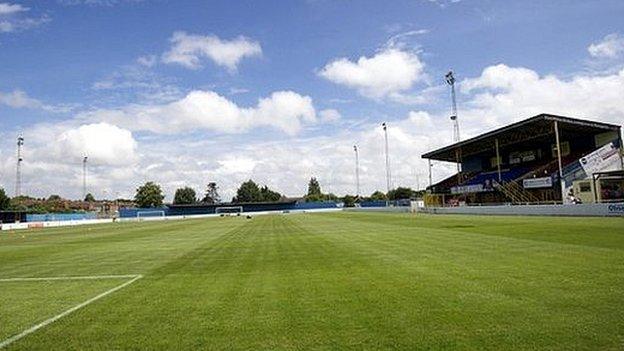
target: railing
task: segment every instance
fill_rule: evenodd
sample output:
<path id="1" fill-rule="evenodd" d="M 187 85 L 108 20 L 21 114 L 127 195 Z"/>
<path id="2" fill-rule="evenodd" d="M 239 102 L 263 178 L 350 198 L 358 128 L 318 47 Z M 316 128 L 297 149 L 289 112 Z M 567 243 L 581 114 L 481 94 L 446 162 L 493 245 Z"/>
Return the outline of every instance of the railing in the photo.
<path id="1" fill-rule="evenodd" d="M 495 188 L 506 196 L 514 203 L 537 203 L 541 200 L 532 194 L 523 189 L 516 181 L 511 181 L 507 182 L 494 182 Z"/>
<path id="2" fill-rule="evenodd" d="M 548 172 L 550 168 L 555 166 L 559 160 L 555 159 L 546 164 L 541 166 L 526 173 L 519 177 L 518 180 L 521 180 L 533 177 L 534 175 L 537 176 L 548 176 L 553 172 Z M 547 171 L 545 175 L 544 171 Z"/>

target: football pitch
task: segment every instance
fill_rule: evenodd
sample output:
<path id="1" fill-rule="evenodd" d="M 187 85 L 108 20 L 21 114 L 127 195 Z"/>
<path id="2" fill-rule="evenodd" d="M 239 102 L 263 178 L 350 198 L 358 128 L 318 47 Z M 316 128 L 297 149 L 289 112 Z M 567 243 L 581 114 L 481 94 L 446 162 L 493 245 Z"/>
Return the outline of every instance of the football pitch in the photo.
<path id="1" fill-rule="evenodd" d="M 624 218 L 590 218 L 438 216 L 403 214 L 339 212 L 335 213 L 276 215 L 173 221 L 122 223 L 0 233 L 0 349 L 15 350 L 201 350 L 389 350 L 442 349 L 517 350 L 624 349 Z"/>

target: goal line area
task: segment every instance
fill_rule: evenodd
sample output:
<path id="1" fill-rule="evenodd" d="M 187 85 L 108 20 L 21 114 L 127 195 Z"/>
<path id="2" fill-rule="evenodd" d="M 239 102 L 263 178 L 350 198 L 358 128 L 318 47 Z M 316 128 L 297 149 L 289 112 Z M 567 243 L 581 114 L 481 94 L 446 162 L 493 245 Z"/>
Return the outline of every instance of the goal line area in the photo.
<path id="1" fill-rule="evenodd" d="M 0 349 L 5 348 L 17 341 L 35 332 L 40 329 L 45 327 L 72 313 L 85 307 L 92 303 L 101 299 L 109 295 L 130 285 L 143 277 L 141 274 L 131 274 L 129 275 L 103 275 L 81 276 L 66 276 L 44 277 L 26 277 L 4 278 L 0 278 L 0 285 L 4 283 L 26 282 L 65 281 L 94 280 L 117 279 L 124 279 L 124 282 L 109 289 L 72 307 L 29 328 L 4 340 L 0 340 Z"/>
<path id="2" fill-rule="evenodd" d="M 138 219 L 153 218 L 164 218 L 165 216 L 165 211 L 161 210 L 148 210 L 146 211 L 137 211 L 136 216 Z"/>
<path id="3" fill-rule="evenodd" d="M 239 214 L 243 212 L 243 207 L 241 206 L 222 206 L 220 207 L 216 207 L 215 209 L 215 213 L 218 214 Z"/>

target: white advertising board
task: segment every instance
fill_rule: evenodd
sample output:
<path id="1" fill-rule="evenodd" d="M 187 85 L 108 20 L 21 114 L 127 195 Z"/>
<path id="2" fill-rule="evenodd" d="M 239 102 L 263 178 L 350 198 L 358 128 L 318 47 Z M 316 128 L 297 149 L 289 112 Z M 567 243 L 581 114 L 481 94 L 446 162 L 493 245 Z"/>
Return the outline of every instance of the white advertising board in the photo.
<path id="1" fill-rule="evenodd" d="M 451 193 L 453 194 L 468 193 L 472 193 L 485 191 L 483 184 L 475 184 L 471 185 L 467 185 L 457 186 L 451 188 Z"/>
<path id="2" fill-rule="evenodd" d="M 594 173 L 608 171 L 621 170 L 621 162 L 618 150 L 613 143 L 609 143 L 589 154 L 581 158 L 579 161 L 584 170 L 588 176 Z"/>
<path id="3" fill-rule="evenodd" d="M 549 188 L 553 186 L 552 179 L 551 177 L 542 177 L 540 178 L 534 178 L 524 179 L 523 182 L 523 186 L 525 189 L 544 188 Z"/>

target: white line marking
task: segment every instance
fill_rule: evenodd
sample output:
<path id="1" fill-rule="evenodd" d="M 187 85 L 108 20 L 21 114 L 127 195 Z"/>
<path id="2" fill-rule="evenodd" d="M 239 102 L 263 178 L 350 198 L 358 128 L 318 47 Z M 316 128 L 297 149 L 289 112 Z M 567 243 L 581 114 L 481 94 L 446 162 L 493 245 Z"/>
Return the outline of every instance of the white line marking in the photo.
<path id="1" fill-rule="evenodd" d="M 110 279 L 127 279 L 134 278 L 138 276 L 136 273 L 131 275 L 109 275 L 87 276 L 77 276 L 55 277 L 32 277 L 4 278 L 0 278 L 0 282 L 17 282 L 40 281 L 48 281 L 71 280 L 87 280 Z"/>
<path id="2" fill-rule="evenodd" d="M 132 278 L 132 279 L 124 283 L 102 293 L 67 310 L 36 325 L 28 329 L 1 342 L 0 343 L 0 349 L 5 347 L 42 328 L 76 311 L 92 303 L 129 285 L 142 278 L 142 275 L 132 275 L 130 276 L 98 276 L 101 277 L 106 277 L 119 278 L 123 277 Z M 94 277 L 52 277 L 52 279 L 48 278 L 9 278 L 12 279 L 30 279 L 21 281 L 32 281 L 32 279 L 37 279 L 38 281 L 51 280 L 60 280 L 64 278 L 68 280 L 67 278 L 92 279 L 99 279 Z M 107 278 L 98 278 L 102 280 Z M 12 281 L 20 281 L 18 280 L 9 280 Z"/>

